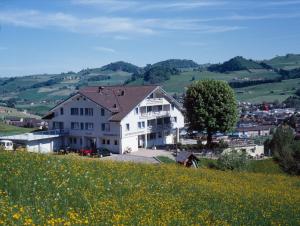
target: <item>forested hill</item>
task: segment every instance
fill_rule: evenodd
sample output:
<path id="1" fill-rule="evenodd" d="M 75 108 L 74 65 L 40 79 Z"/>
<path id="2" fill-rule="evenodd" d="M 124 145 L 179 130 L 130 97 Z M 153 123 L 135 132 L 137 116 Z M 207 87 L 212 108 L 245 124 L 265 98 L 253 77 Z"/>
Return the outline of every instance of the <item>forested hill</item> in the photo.
<path id="1" fill-rule="evenodd" d="M 141 69 L 141 68 L 137 66 L 130 63 L 128 63 L 123 61 L 119 61 L 117 62 L 111 63 L 102 67 L 101 68 L 102 71 L 110 70 L 111 71 L 122 71 L 130 73 L 136 73 L 140 71 Z"/>
<path id="2" fill-rule="evenodd" d="M 200 65 L 191 60 L 181 59 L 169 59 L 164 61 L 158 62 L 152 65 L 152 67 L 159 67 L 157 66 L 169 68 L 171 69 L 174 68 L 178 69 L 187 68 L 196 68 Z"/>
<path id="3" fill-rule="evenodd" d="M 223 73 L 226 72 L 237 71 L 255 69 L 263 69 L 267 67 L 269 68 L 268 65 L 257 62 L 250 59 L 246 59 L 240 56 L 237 56 L 221 64 L 215 64 L 208 67 L 209 72 L 210 71 Z"/>

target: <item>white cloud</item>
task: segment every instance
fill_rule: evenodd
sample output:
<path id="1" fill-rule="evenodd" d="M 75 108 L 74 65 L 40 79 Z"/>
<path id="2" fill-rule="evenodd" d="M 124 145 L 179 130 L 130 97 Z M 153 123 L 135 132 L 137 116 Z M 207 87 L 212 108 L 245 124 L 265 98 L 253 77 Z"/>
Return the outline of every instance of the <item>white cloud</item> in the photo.
<path id="1" fill-rule="evenodd" d="M 43 28 L 52 27 L 59 28 L 73 32 L 84 33 L 100 34 L 111 33 L 149 34 L 153 34 L 155 32 L 149 28 L 144 27 L 142 23 L 129 18 L 115 17 L 100 17 L 82 18 L 78 17 L 68 14 L 57 12 L 59 13 L 44 13 L 39 11 L 29 10 L 25 10 L 21 11 L 0 11 L 0 22 L 4 24 L 10 24 L 16 26 L 28 27 L 33 28 Z"/>
<path id="2" fill-rule="evenodd" d="M 105 10 L 109 11 L 128 10 L 136 11 L 151 10 L 163 10 L 167 9 L 176 10 L 187 10 L 205 7 L 210 7 L 214 6 L 223 5 L 227 3 L 219 0 L 197 0 L 175 1 L 151 1 L 145 2 L 147 1 L 117 0 L 71 0 L 72 4 L 85 5 L 94 6 L 98 6 Z"/>
<path id="3" fill-rule="evenodd" d="M 24 10 L 20 11 L 0 11 L 0 23 L 17 26 L 35 28 L 56 28 L 71 32 L 100 35 L 103 34 L 114 34 L 115 37 L 126 37 L 138 34 L 150 35 L 164 31 L 188 31 L 192 32 L 215 33 L 232 31 L 240 29 L 243 27 L 233 26 L 211 25 L 203 24 L 203 20 L 195 19 L 196 20 L 184 19 L 163 19 L 159 18 L 149 19 L 140 19 L 124 17 L 80 17 L 59 12 L 55 13 L 48 13 L 32 10 Z"/>
<path id="4" fill-rule="evenodd" d="M 114 49 L 101 46 L 97 46 L 93 48 L 95 49 L 94 50 L 102 52 L 115 53 L 116 53 L 116 50 Z"/>

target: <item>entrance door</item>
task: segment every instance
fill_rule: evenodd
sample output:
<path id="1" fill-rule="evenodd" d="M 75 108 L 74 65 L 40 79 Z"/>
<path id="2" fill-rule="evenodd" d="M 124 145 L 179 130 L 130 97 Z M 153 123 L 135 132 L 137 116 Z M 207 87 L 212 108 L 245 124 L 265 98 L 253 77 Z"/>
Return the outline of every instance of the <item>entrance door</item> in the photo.
<path id="1" fill-rule="evenodd" d="M 140 148 L 144 148 L 145 144 L 145 135 L 139 135 L 138 138 L 138 147 Z"/>

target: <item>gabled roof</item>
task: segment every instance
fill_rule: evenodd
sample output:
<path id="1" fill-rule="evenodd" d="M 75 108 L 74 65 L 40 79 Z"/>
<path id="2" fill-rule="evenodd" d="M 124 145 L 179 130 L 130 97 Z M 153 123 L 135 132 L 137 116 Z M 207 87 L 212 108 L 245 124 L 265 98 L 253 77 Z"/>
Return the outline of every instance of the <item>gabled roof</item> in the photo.
<path id="1" fill-rule="evenodd" d="M 86 87 L 80 90 L 79 89 L 79 93 L 94 102 L 114 113 L 110 119 L 112 121 L 120 121 L 136 106 L 142 101 L 150 94 L 160 86 L 151 86 L 98 86 Z"/>
<path id="2" fill-rule="evenodd" d="M 186 151 L 183 151 L 179 152 L 176 158 L 176 162 L 182 163 L 191 157 L 193 157 L 193 158 L 198 160 L 198 158 L 191 152 Z"/>

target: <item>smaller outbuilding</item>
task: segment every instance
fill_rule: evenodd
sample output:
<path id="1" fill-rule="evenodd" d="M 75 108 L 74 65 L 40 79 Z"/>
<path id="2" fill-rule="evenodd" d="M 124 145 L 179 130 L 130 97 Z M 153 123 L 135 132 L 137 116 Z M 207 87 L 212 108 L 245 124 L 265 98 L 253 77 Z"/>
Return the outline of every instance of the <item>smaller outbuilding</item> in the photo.
<path id="1" fill-rule="evenodd" d="M 186 167 L 193 167 L 198 168 L 198 163 L 199 159 L 191 152 L 186 151 L 182 151 L 178 153 L 176 158 L 176 162 L 185 166 Z"/>

